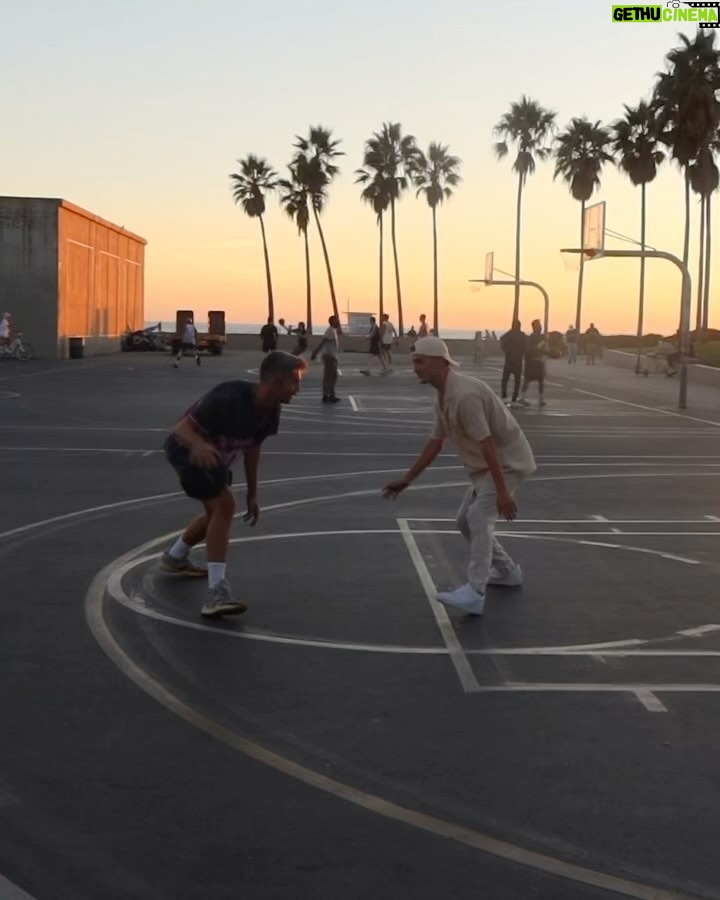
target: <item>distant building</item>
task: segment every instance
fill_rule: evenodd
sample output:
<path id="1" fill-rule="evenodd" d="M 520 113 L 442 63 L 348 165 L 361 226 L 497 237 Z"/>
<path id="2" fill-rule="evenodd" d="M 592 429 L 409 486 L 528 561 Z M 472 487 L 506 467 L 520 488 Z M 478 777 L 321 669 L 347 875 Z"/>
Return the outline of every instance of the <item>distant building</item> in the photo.
<path id="1" fill-rule="evenodd" d="M 144 326 L 144 260 L 146 240 L 64 200 L 43 198 L 0 197 L 0 311 L 12 312 L 14 323 L 33 345 L 37 356 L 60 359 L 68 357 L 70 338 L 83 338 L 85 355 L 119 350 L 119 337 L 126 328 L 139 329 Z"/>

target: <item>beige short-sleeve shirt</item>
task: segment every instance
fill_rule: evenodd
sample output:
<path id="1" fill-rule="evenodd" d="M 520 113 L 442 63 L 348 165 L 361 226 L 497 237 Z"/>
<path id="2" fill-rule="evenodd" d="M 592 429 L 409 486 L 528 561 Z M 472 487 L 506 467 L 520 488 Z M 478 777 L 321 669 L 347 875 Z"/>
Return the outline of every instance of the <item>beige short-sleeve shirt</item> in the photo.
<path id="1" fill-rule="evenodd" d="M 473 483 L 482 481 L 490 474 L 480 443 L 491 436 L 495 442 L 504 472 L 523 479 L 533 474 L 537 468 L 532 450 L 517 422 L 493 390 L 484 382 L 451 370 L 447 379 L 441 405 L 439 394 L 435 402 L 435 420 L 432 437 L 447 438 L 456 446 L 460 459 Z"/>

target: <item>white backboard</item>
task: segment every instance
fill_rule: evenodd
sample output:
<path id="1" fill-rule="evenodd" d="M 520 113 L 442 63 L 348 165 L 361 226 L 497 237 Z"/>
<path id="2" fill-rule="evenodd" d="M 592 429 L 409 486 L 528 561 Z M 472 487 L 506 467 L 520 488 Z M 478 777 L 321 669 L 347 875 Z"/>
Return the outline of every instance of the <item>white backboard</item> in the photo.
<path id="1" fill-rule="evenodd" d="M 602 255 L 604 249 L 606 202 L 603 201 L 587 207 L 585 210 L 583 224 L 583 237 L 582 246 L 583 250 L 588 250 L 593 251 L 592 259 Z"/>
<path id="2" fill-rule="evenodd" d="M 494 252 L 490 252 L 486 254 L 485 267 L 485 281 L 489 283 L 493 281 L 494 265 Z"/>

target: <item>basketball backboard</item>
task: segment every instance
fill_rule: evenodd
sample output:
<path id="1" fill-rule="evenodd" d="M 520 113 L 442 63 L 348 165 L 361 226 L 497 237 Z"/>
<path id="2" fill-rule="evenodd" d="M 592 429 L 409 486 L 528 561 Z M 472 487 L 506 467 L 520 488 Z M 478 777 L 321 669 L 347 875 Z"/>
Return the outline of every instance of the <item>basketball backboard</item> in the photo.
<path id="1" fill-rule="evenodd" d="M 586 260 L 595 259 L 602 255 L 604 250 L 606 201 L 602 201 L 586 208 L 584 212 L 582 249 L 586 252 L 585 256 Z"/>
<path id="2" fill-rule="evenodd" d="M 493 280 L 494 268 L 494 252 L 490 252 L 486 254 L 485 267 L 485 282 L 490 284 Z"/>

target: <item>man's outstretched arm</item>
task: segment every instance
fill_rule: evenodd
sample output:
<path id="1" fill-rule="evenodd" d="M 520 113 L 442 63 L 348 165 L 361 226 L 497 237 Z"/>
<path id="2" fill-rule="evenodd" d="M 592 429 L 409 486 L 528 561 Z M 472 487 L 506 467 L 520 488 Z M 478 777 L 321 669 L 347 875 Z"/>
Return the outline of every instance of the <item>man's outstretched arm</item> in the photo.
<path id="1" fill-rule="evenodd" d="M 389 483 L 383 489 L 383 493 L 386 498 L 392 497 L 394 499 L 418 477 L 425 469 L 431 465 L 443 448 L 444 442 L 444 438 L 438 437 L 433 437 L 428 441 L 411 468 L 403 478 Z"/>

